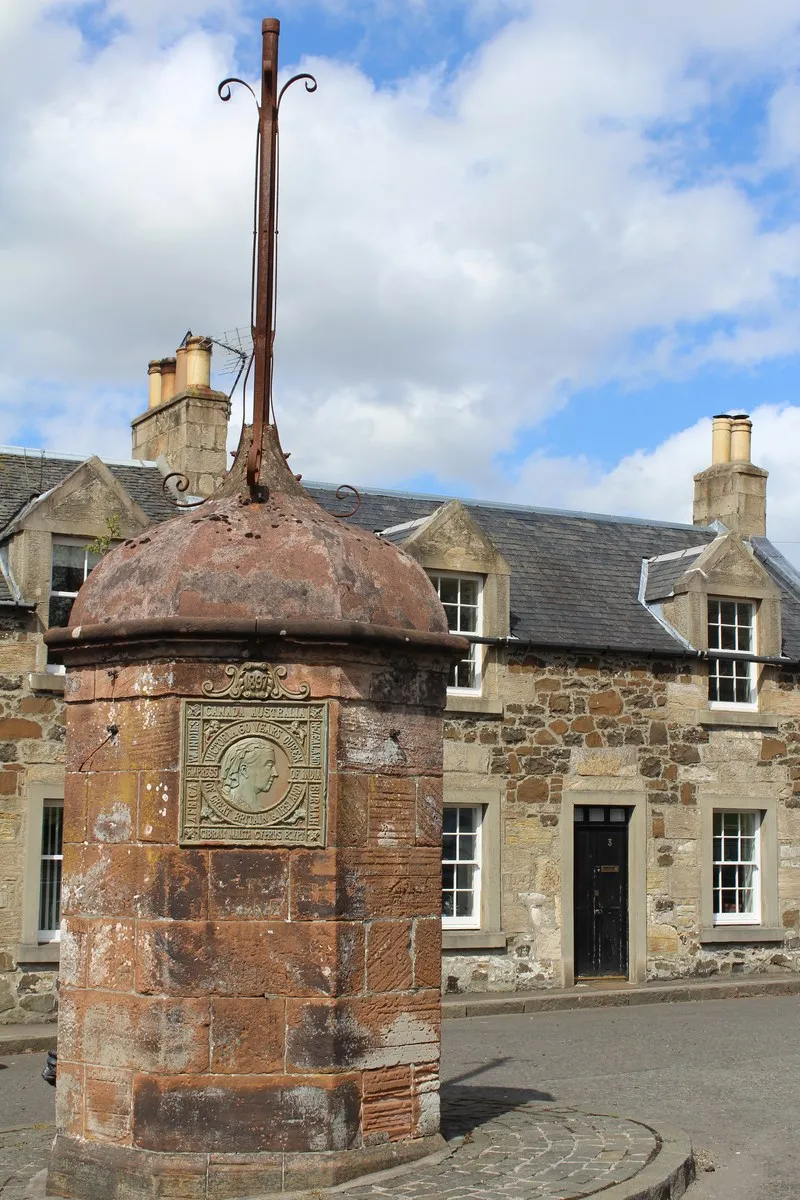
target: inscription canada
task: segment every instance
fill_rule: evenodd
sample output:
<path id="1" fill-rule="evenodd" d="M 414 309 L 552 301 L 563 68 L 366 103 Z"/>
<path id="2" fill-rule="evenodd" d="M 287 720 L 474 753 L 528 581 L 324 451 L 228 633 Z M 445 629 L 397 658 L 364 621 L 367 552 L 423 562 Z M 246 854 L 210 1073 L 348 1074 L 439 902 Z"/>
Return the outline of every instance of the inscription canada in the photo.
<path id="1" fill-rule="evenodd" d="M 181 793 L 181 844 L 266 844 L 278 846 L 324 846 L 327 788 L 327 705 L 323 702 L 271 700 L 218 699 L 182 700 Z M 229 686 L 224 690 L 228 697 L 250 691 Z M 264 664 L 245 664 L 242 673 L 255 667 L 268 671 Z"/>

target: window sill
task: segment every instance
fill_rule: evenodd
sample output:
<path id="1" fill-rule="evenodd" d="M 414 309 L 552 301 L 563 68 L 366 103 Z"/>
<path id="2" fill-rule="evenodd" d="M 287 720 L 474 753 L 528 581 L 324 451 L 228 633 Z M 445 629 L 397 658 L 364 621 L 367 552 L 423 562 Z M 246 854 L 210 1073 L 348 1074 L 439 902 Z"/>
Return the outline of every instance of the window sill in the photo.
<path id="1" fill-rule="evenodd" d="M 466 950 L 507 949 L 507 935 L 501 932 L 491 932 L 480 930 L 465 930 L 443 929 L 442 940 L 442 947 L 444 951 L 453 950 Z"/>
<path id="2" fill-rule="evenodd" d="M 65 675 L 51 673 L 30 673 L 28 680 L 29 686 L 33 691 L 48 692 L 63 694 L 65 689 Z"/>
<path id="3" fill-rule="evenodd" d="M 54 941 L 41 944 L 19 944 L 14 957 L 17 963 L 60 963 L 60 941 Z"/>
<path id="4" fill-rule="evenodd" d="M 780 718 L 776 715 L 761 713 L 750 710 L 722 709 L 711 709 L 707 710 L 698 710 L 696 717 L 696 723 L 701 726 L 708 727 L 731 727 L 772 730 L 778 729 Z"/>
<path id="5" fill-rule="evenodd" d="M 503 716 L 503 701 L 499 698 L 447 692 L 445 713 L 457 712 L 499 716 Z"/>
<path id="6" fill-rule="evenodd" d="M 700 932 L 700 942 L 724 944 L 736 943 L 783 942 L 787 930 L 780 927 L 770 927 L 758 925 L 746 925 L 727 924 L 711 927 L 703 927 Z"/>

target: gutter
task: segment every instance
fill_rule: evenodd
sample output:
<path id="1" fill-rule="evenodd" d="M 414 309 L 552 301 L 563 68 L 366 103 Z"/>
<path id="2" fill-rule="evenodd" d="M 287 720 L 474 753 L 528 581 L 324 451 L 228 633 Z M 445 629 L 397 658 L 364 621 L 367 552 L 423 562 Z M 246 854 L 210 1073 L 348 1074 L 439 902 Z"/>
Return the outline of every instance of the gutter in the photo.
<path id="1" fill-rule="evenodd" d="M 471 643 L 508 648 L 557 650 L 565 653 L 618 654 L 636 655 L 641 657 L 671 659 L 677 658 L 704 661 L 720 659 L 727 660 L 733 659 L 756 662 L 761 664 L 800 667 L 800 660 L 782 656 L 768 656 L 736 651 L 695 649 L 688 642 L 677 644 L 674 650 L 616 645 L 567 644 L 549 641 L 523 640 L 513 636 L 481 636 L 468 633 L 459 633 L 460 637 Z"/>

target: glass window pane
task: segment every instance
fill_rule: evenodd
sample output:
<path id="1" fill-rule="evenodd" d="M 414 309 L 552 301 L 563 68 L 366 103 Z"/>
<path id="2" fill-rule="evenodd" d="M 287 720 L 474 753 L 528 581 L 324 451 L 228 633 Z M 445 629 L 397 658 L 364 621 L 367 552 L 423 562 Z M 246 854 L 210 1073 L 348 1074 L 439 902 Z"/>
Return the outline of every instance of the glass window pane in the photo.
<path id="1" fill-rule="evenodd" d="M 602 822 L 605 818 L 605 812 L 604 808 L 595 808 L 593 807 L 589 809 L 589 818 L 590 822 Z"/>
<path id="2" fill-rule="evenodd" d="M 721 902 L 719 912 L 729 914 L 737 912 L 737 907 L 736 890 L 723 890 L 721 893 Z"/>
<path id="3" fill-rule="evenodd" d="M 87 552 L 86 557 L 86 567 L 87 575 L 98 565 L 102 558 L 102 555 L 91 552 Z"/>
<path id="4" fill-rule="evenodd" d="M 451 577 L 439 577 L 439 592 L 442 602 L 446 605 L 450 604 L 457 605 L 459 596 L 458 579 Z"/>
<path id="5" fill-rule="evenodd" d="M 743 837 L 754 837 L 757 826 L 757 818 L 758 814 L 755 812 L 744 812 L 739 815 L 740 817 L 741 832 Z"/>
<path id="6" fill-rule="evenodd" d="M 613 807 L 610 810 L 610 820 L 613 822 L 624 822 L 626 818 L 626 809 Z"/>
<path id="7" fill-rule="evenodd" d="M 473 875 L 475 868 L 471 865 L 458 865 L 456 868 L 456 885 L 458 889 L 471 890 L 473 881 Z"/>
<path id="8" fill-rule="evenodd" d="M 473 897 L 472 892 L 458 891 L 456 894 L 456 916 L 461 917 L 471 917 L 473 913 Z"/>
<path id="9" fill-rule="evenodd" d="M 77 592 L 84 580 L 85 549 L 81 546 L 54 542 L 52 549 L 52 569 L 51 586 L 53 590 L 62 591 Z"/>
<path id="10" fill-rule="evenodd" d="M 722 814 L 723 822 L 723 829 L 726 835 L 738 835 L 739 827 L 740 814 L 733 812 L 727 812 Z"/>
<path id="11" fill-rule="evenodd" d="M 443 916 L 448 916 L 452 917 L 454 914 L 454 896 L 452 892 L 447 893 L 443 892 L 442 899 L 442 912 Z"/>
<path id="12" fill-rule="evenodd" d="M 577 822 L 582 822 L 584 819 L 584 809 L 581 807 L 575 807 L 574 812 L 574 820 Z"/>
<path id="13" fill-rule="evenodd" d="M 458 826 L 458 809 L 451 807 L 445 807 L 443 811 L 443 831 L 447 833 L 455 833 Z"/>
<path id="14" fill-rule="evenodd" d="M 458 610 L 457 606 L 446 603 L 444 606 L 448 627 L 451 631 L 458 629 Z"/>
<path id="15" fill-rule="evenodd" d="M 459 630 L 463 632 L 477 633 L 477 608 L 466 608 L 462 606 L 460 610 L 460 619 Z"/>
<path id="16" fill-rule="evenodd" d="M 59 596 L 51 594 L 48 611 L 48 623 L 50 628 L 58 628 L 67 626 L 75 598 L 74 596 Z"/>
<path id="17" fill-rule="evenodd" d="M 443 859 L 453 861 L 456 857 L 457 838 L 453 835 L 444 835 L 442 842 L 442 855 Z"/>
<path id="18" fill-rule="evenodd" d="M 461 584 L 461 604 L 477 607 L 478 601 L 478 581 L 469 579 L 462 578 L 460 582 Z"/>
<path id="19" fill-rule="evenodd" d="M 732 625 L 736 624 L 736 610 L 737 606 L 735 602 L 726 602 L 724 601 L 719 604 L 720 609 L 721 619 L 723 624 Z"/>
<path id="20" fill-rule="evenodd" d="M 452 889 L 455 884 L 455 866 L 443 864 L 442 873 L 442 886 L 444 890 Z"/>
<path id="21" fill-rule="evenodd" d="M 736 629 L 731 626 L 723 626 L 721 630 L 721 645 L 719 648 L 731 650 L 737 649 Z"/>
<path id="22" fill-rule="evenodd" d="M 471 807 L 465 807 L 458 810 L 459 816 L 459 828 L 461 832 L 472 831 L 475 827 L 475 810 Z"/>
<path id="23" fill-rule="evenodd" d="M 461 861 L 475 860 L 475 834 L 462 834 L 459 838 L 459 857 Z"/>

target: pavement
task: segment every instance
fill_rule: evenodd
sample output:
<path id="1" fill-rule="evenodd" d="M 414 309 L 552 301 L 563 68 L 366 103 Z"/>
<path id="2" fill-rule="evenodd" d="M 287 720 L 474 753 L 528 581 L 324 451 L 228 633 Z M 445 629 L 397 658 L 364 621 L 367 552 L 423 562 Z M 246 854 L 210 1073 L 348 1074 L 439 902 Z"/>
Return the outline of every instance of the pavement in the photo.
<path id="1" fill-rule="evenodd" d="M 797 1035 L 800 1004 L 798 997 L 767 995 L 694 1004 L 640 1004 L 552 1012 L 488 1016 L 446 1022 L 443 1034 L 443 1075 L 451 1144 L 447 1158 L 406 1169 L 406 1174 L 347 1185 L 339 1196 L 380 1196 L 543 1200 L 591 1195 L 602 1185 L 600 1200 L 646 1195 L 665 1200 L 645 1172 L 667 1165 L 657 1156 L 641 1168 L 649 1137 L 680 1150 L 680 1137 L 669 1132 L 679 1126 L 693 1140 L 699 1179 L 688 1188 L 685 1200 L 798 1200 L 800 1172 L 800 1040 Z M 0 1129 L 17 1131 L 0 1133 L 0 1195 L 3 1200 L 34 1200 L 30 1182 L 44 1165 L 53 1117 L 53 1090 L 40 1081 L 43 1054 L 0 1057 Z M 609 1164 L 620 1177 L 601 1179 Z M 475 1127 L 464 1135 L 464 1122 Z"/>
<path id="2" fill-rule="evenodd" d="M 451 1082 L 442 1091 L 442 1125 L 448 1148 L 424 1160 L 328 1190 L 302 1193 L 302 1200 L 364 1200 L 381 1197 L 398 1200 L 582 1200 L 600 1191 L 604 1200 L 678 1200 L 695 1174 L 691 1146 L 686 1135 L 633 1120 L 545 1104 L 520 1089 L 463 1087 Z M 55 1128 L 51 1123 L 42 1123 L 0 1130 L 0 1196 L 5 1200 L 46 1200 L 46 1157 Z"/>

